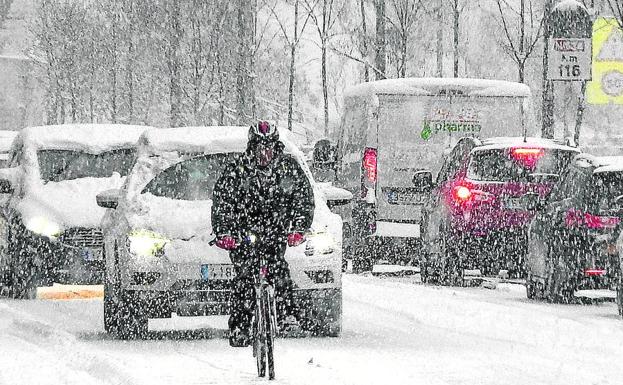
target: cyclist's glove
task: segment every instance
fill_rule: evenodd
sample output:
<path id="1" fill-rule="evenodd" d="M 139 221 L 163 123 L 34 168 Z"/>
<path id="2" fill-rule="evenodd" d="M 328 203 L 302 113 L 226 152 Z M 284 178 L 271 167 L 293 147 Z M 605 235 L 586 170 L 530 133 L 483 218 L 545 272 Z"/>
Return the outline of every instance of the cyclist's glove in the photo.
<path id="1" fill-rule="evenodd" d="M 222 249 L 227 250 L 232 250 L 236 249 L 238 245 L 237 244 L 236 239 L 230 236 L 224 236 L 219 238 L 216 242 L 216 246 Z"/>
<path id="2" fill-rule="evenodd" d="M 292 232 L 287 235 L 287 240 L 288 246 L 293 247 L 301 245 L 305 240 L 305 236 L 303 233 L 299 232 Z"/>

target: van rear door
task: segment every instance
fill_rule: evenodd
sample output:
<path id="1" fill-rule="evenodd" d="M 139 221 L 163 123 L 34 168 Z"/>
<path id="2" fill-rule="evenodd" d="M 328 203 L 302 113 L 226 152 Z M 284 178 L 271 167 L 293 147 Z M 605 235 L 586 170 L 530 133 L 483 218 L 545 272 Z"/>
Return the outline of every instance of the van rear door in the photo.
<path id="1" fill-rule="evenodd" d="M 383 221 L 419 223 L 420 209 L 427 193 L 416 190 L 413 184 L 413 177 L 416 172 L 422 170 L 430 170 L 436 176 L 442 163 L 444 150 L 449 150 L 458 139 L 468 136 L 476 137 L 517 136 L 523 135 L 523 119 L 522 98 L 514 97 L 481 96 L 473 97 L 456 94 L 445 93 L 436 95 L 420 95 L 386 94 L 379 95 L 377 143 L 378 175 L 376 190 L 377 204 L 377 220 Z"/>

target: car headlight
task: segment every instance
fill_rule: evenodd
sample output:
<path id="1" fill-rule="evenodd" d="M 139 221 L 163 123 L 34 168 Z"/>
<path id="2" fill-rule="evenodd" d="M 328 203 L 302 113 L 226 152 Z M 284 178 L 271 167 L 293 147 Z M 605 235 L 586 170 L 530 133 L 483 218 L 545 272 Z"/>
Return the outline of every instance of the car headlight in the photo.
<path id="1" fill-rule="evenodd" d="M 61 229 L 59 224 L 55 222 L 51 221 L 44 217 L 33 217 L 25 223 L 26 228 L 30 231 L 43 236 L 47 237 L 51 239 L 56 239 L 61 233 Z"/>
<path id="2" fill-rule="evenodd" d="M 316 232 L 308 234 L 307 233 L 306 252 L 305 250 L 306 255 L 323 254 L 329 254 L 334 252 L 337 248 L 337 243 L 330 233 L 326 232 Z"/>
<path id="3" fill-rule="evenodd" d="M 155 256 L 159 256 L 163 255 L 163 250 L 165 246 L 169 241 L 168 239 L 152 231 L 146 230 L 133 230 L 128 236 L 128 247 L 130 252 L 135 255 L 143 257 Z"/>

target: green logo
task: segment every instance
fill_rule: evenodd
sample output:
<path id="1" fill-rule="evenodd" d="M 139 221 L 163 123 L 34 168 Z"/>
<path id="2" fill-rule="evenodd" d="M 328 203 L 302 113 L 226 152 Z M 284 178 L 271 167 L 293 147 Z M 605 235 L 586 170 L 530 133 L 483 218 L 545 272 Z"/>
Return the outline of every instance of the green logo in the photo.
<path id="1" fill-rule="evenodd" d="M 442 119 L 424 119 L 424 126 L 420 134 L 423 140 L 429 140 L 433 135 L 442 132 L 446 132 L 451 133 L 455 132 L 472 133 L 479 133 L 482 129 L 481 124 L 477 121 L 458 120 L 458 121 Z"/>
<path id="2" fill-rule="evenodd" d="M 432 135 L 432 130 L 429 124 L 425 120 L 424 127 L 421 132 L 421 138 L 424 140 L 428 140 Z"/>

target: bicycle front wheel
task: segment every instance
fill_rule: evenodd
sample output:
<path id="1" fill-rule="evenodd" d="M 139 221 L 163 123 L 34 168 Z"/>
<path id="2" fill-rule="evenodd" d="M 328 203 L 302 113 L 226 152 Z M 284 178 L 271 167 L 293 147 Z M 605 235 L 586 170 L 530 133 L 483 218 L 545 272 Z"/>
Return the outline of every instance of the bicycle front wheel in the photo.
<path id="1" fill-rule="evenodd" d="M 266 323 L 264 319 L 263 309 L 264 307 L 262 297 L 258 296 L 254 313 L 253 332 L 253 354 L 256 359 L 257 370 L 258 372 L 258 377 L 264 377 L 266 374 L 266 337 L 265 327 Z"/>
<path id="2" fill-rule="evenodd" d="M 264 328 L 265 332 L 266 350 L 266 360 L 267 362 L 269 379 L 272 380 L 275 378 L 274 363 L 274 340 L 276 328 L 275 311 L 275 305 L 274 298 L 269 290 L 264 290 L 262 295 L 263 301 L 263 317 L 265 324 Z"/>

